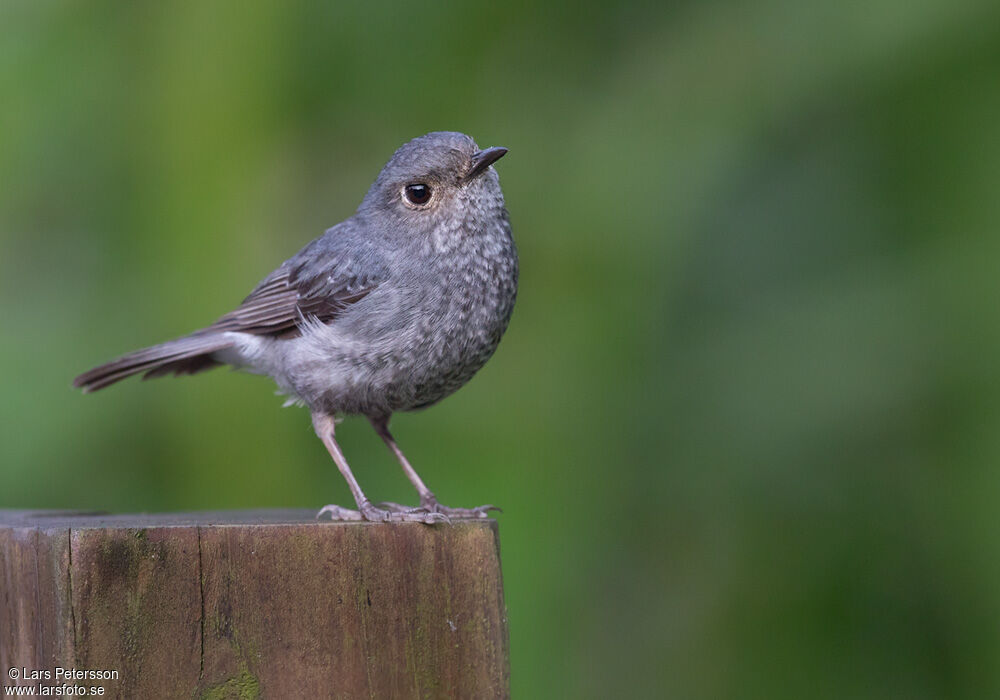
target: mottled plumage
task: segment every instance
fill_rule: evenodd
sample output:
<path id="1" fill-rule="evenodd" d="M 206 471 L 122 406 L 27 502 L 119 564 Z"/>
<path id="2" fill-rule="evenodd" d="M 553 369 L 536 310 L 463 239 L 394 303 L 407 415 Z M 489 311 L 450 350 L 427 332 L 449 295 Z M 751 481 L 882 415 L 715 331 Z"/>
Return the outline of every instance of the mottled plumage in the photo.
<path id="1" fill-rule="evenodd" d="M 387 424 L 391 413 L 427 407 L 459 389 L 493 354 L 509 320 L 517 292 L 518 262 L 498 177 L 491 164 L 507 151 L 498 147 L 480 151 L 470 137 L 452 132 L 435 132 L 403 145 L 384 167 L 354 215 L 309 244 L 262 281 L 238 308 L 191 335 L 126 355 L 77 377 L 75 385 L 91 392 L 138 372 L 147 377 L 198 372 L 224 363 L 271 376 L 284 393 L 311 409 L 315 427 L 350 484 L 360 510 L 352 512 L 332 505 L 324 509 L 335 517 L 434 522 L 445 517 L 485 517 L 488 508 L 451 509 L 438 505 L 390 437 Z M 398 458 L 421 496 L 421 507 L 411 509 L 388 503 L 385 510 L 373 507 L 361 492 L 334 440 L 334 416 L 340 414 L 366 415 Z"/>

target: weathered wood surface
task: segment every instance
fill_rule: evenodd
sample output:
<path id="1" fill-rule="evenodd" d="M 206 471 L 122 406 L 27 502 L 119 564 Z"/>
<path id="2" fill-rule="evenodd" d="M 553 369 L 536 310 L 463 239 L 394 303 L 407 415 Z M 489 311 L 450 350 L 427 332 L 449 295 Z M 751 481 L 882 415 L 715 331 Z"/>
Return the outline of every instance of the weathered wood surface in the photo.
<path id="1" fill-rule="evenodd" d="M 148 515 L 93 515 L 0 510 L 0 671 L 5 685 L 59 685 L 56 668 L 119 672 L 117 679 L 68 680 L 68 685 L 103 686 L 107 698 L 488 698 L 509 695 L 508 641 L 496 521 L 456 521 L 454 525 L 343 523 L 318 522 L 306 511 L 267 511 Z M 46 670 L 54 677 L 38 681 L 10 678 L 12 667 L 20 674 Z"/>

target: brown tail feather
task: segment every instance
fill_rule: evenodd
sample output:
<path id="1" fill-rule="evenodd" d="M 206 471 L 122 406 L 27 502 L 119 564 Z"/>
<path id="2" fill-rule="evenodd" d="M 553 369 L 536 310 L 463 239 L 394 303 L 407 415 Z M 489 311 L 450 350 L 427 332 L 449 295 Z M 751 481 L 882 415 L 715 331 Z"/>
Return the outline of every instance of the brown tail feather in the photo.
<path id="1" fill-rule="evenodd" d="M 189 374 L 211 368 L 219 363 L 211 357 L 211 353 L 230 347 L 231 343 L 221 334 L 201 332 L 130 353 L 82 374 L 74 380 L 73 385 L 87 393 L 101 389 L 134 374 L 145 373 L 145 379 L 172 373 L 177 374 Z"/>
<path id="2" fill-rule="evenodd" d="M 192 358 L 174 361 L 158 366 L 145 372 L 143 376 L 143 380 L 169 375 L 180 376 L 193 374 L 214 368 L 223 364 L 217 360 L 211 355 L 199 355 Z"/>

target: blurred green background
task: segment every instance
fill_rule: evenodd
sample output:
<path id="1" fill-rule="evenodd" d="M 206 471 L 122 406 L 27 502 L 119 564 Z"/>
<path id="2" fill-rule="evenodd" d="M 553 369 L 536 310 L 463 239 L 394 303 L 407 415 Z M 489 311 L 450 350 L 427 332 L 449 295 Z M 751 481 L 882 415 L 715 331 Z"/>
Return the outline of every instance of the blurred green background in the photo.
<path id="1" fill-rule="evenodd" d="M 73 375 L 122 352 L 188 332 L 232 308 L 272 267 L 352 212 L 383 163 L 402 142 L 431 130 L 459 130 L 512 151 L 498 166 L 522 259 L 521 291 L 511 326 L 496 356 L 469 386 L 430 411 L 396 416 L 395 435 L 429 485 L 449 505 L 499 503 L 515 697 L 840 698 L 979 698 L 1000 696 L 1000 54 L 1000 6 L 994 1 L 547 3 L 141 3 L 7 0 L 0 7 L 0 506 L 129 511 L 318 506 L 351 498 L 301 409 L 282 409 L 269 381 L 220 370 L 187 380 L 132 381 L 86 398 L 69 388 Z M 366 422 L 354 419 L 338 432 L 362 485 L 376 499 L 414 500 L 406 480 Z"/>

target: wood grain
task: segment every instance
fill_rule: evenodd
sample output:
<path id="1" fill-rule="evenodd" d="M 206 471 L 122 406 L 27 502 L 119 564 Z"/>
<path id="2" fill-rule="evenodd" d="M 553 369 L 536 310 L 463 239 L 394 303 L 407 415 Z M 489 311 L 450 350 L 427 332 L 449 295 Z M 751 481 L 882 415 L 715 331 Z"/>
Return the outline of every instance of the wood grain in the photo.
<path id="1" fill-rule="evenodd" d="M 117 516 L 0 510 L 0 671 L 11 686 L 8 669 L 51 671 L 60 668 L 118 671 L 118 679 L 70 681 L 70 685 L 100 686 L 113 698 L 501 698 L 509 696 L 508 640 L 496 521 L 456 521 L 453 526 L 318 522 L 306 511 L 265 511 Z M 19 679 L 16 683 L 58 685 L 54 679 L 37 681 Z"/>

